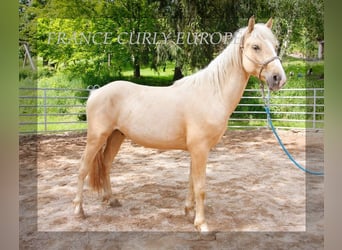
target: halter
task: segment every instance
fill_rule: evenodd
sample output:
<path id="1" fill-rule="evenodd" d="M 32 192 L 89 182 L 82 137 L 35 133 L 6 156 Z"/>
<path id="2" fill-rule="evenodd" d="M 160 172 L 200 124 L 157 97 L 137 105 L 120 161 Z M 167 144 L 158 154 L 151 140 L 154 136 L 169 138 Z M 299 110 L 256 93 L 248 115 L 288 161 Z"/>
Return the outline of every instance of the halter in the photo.
<path id="1" fill-rule="evenodd" d="M 260 67 L 261 65 L 261 69 L 260 69 L 258 78 L 261 80 L 261 74 L 263 70 L 268 64 L 277 59 L 281 60 L 280 59 L 278 56 L 275 56 L 269 59 L 262 63 L 256 61 L 248 56 L 247 54 L 243 53 L 244 56 L 249 60 L 255 64 L 259 65 Z"/>
<path id="2" fill-rule="evenodd" d="M 251 58 L 245 53 L 244 52 L 243 48 L 245 47 L 241 46 L 242 54 L 250 61 L 259 66 L 261 66 L 258 77 L 259 81 L 260 88 L 262 93 L 262 96 L 266 104 L 267 103 L 269 102 L 269 98 L 267 98 L 265 97 L 264 88 L 264 84 L 261 79 L 261 74 L 264 69 L 268 64 L 277 59 L 281 61 L 280 57 L 278 56 L 274 56 L 267 60 L 262 63 L 255 60 Z M 269 92 L 269 87 L 268 90 Z M 268 95 L 269 97 L 269 94 Z"/>

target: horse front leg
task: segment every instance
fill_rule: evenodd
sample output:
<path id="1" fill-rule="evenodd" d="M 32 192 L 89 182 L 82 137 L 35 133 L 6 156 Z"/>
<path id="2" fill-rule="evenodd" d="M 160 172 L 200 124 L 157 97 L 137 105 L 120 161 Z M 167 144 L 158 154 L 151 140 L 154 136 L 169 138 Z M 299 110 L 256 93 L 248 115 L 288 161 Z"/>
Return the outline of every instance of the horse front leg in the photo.
<path id="1" fill-rule="evenodd" d="M 206 170 L 206 166 L 209 149 L 205 147 L 197 147 L 191 151 L 191 174 L 193 189 L 195 204 L 195 212 L 194 227 L 201 232 L 208 232 L 208 227 L 205 218 L 204 206 L 205 194 Z M 191 199 L 191 190 L 189 196 Z"/>
<path id="2" fill-rule="evenodd" d="M 189 181 L 188 192 L 185 204 L 185 215 L 191 217 L 193 217 L 194 209 L 195 198 L 194 197 L 193 181 L 192 174 L 192 163 L 190 166 Z"/>

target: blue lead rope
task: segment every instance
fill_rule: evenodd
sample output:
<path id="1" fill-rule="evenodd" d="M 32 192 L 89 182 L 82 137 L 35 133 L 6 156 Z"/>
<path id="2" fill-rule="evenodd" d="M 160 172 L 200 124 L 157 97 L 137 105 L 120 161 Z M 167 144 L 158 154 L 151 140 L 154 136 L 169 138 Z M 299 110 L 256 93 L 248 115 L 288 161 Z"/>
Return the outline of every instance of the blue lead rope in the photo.
<path id="1" fill-rule="evenodd" d="M 324 173 L 322 172 L 315 172 L 307 169 L 301 166 L 292 156 L 285 147 L 280 138 L 274 127 L 272 122 L 270 113 L 269 104 L 268 105 L 269 98 L 266 102 L 266 105 L 264 106 L 267 116 L 268 123 L 278 141 L 280 145 L 290 160 L 301 170 L 312 175 L 323 176 L 324 176 Z"/>
<path id="2" fill-rule="evenodd" d="M 272 131 L 277 139 L 279 143 L 279 144 L 288 157 L 298 168 L 306 173 L 313 175 L 320 176 L 324 176 L 324 173 L 322 172 L 316 172 L 305 168 L 298 163 L 288 151 L 285 147 L 276 130 L 273 125 L 273 123 L 271 119 L 270 108 L 270 90 L 268 87 L 268 94 L 265 98 L 264 87 L 262 83 L 260 85 L 263 98 L 265 103 L 264 107 L 267 115 L 267 120 L 270 127 Z"/>

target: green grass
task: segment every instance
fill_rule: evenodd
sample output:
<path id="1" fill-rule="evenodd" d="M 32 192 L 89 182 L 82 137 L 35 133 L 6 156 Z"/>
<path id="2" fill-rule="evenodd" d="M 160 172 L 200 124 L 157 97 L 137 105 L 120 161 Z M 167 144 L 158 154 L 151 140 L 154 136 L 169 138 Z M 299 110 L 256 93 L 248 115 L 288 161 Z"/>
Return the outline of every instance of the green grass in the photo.
<path id="1" fill-rule="evenodd" d="M 173 84 L 174 64 L 170 62 L 166 64 L 165 70 L 161 69 L 157 71 L 152 69 L 148 67 L 142 68 L 140 70 L 141 77 L 136 79 L 133 75 L 133 70 L 131 69 L 126 69 L 121 72 L 122 76 L 116 78 L 118 79 L 127 80 L 136 83 L 151 86 L 167 86 Z"/>
<path id="2" fill-rule="evenodd" d="M 324 88 L 324 61 L 306 61 L 299 59 L 288 57 L 286 57 L 283 62 L 283 66 L 287 76 L 288 80 L 285 88 Z M 312 67 L 312 74 L 307 76 L 307 71 Z M 293 74 L 291 77 L 291 72 Z"/>

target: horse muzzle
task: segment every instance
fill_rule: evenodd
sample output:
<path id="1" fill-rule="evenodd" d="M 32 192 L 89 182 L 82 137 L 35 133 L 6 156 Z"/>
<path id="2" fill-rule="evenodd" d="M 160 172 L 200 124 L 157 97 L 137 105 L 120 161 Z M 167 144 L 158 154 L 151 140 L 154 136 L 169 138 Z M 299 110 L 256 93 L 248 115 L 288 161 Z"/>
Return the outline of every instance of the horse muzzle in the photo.
<path id="1" fill-rule="evenodd" d="M 270 90 L 275 91 L 280 89 L 285 85 L 286 81 L 286 75 L 282 67 L 280 59 L 277 55 L 273 57 L 260 64 L 261 68 L 259 72 L 259 79 L 262 80 L 266 81 L 267 84 Z M 277 62 L 278 64 L 279 65 L 275 64 L 276 67 L 277 65 L 279 69 L 274 69 L 267 72 L 268 71 L 265 72 L 264 70 L 271 62 Z"/>
<path id="2" fill-rule="evenodd" d="M 285 85 L 286 81 L 286 76 L 278 73 L 274 74 L 272 74 L 266 77 L 266 81 L 268 86 L 270 90 L 275 91 L 280 89 Z"/>

